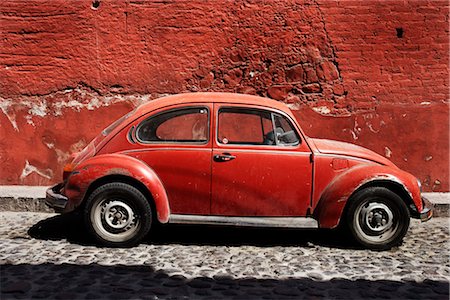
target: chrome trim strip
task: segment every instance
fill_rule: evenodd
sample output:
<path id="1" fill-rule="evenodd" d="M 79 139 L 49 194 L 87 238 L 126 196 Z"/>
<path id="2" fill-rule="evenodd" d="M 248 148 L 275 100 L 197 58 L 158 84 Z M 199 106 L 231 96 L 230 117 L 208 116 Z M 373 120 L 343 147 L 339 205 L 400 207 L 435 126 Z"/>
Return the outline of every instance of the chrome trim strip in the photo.
<path id="1" fill-rule="evenodd" d="M 237 149 L 216 148 L 212 149 L 219 152 L 221 151 L 224 152 L 230 152 L 232 153 L 237 152 L 237 153 L 241 152 L 246 153 L 244 152 L 256 153 L 260 154 L 261 153 L 273 154 L 277 155 L 284 154 L 294 155 L 303 156 L 308 156 L 312 153 L 308 152 L 296 151 L 285 150 L 286 148 L 279 147 L 275 149 L 242 149 L 236 148 Z"/>
<path id="2" fill-rule="evenodd" d="M 223 216 L 186 215 L 171 214 L 168 223 L 175 224 L 194 224 L 217 225 L 247 226 L 254 227 L 270 227 L 293 228 L 319 228 L 318 223 L 315 219 L 306 217 L 245 217 Z"/>
<path id="3" fill-rule="evenodd" d="M 160 150 L 167 151 L 197 151 L 212 152 L 212 148 L 208 147 L 208 148 L 203 147 L 201 148 L 192 148 L 182 147 L 178 148 L 160 147 L 157 147 L 153 148 L 142 148 L 129 150 L 125 150 L 118 153 L 125 154 L 139 152 L 162 151 Z"/>
<path id="4" fill-rule="evenodd" d="M 178 148 L 172 147 L 154 147 L 150 148 L 142 148 L 129 150 L 125 150 L 119 153 L 128 154 L 126 153 L 141 152 L 156 151 L 160 150 L 169 151 L 206 151 L 210 152 L 213 150 L 220 152 L 220 151 L 225 152 L 248 153 L 269 154 L 278 155 L 283 154 L 301 156 L 308 156 L 312 154 L 309 152 L 304 152 L 284 150 L 279 148 L 271 150 L 272 149 L 256 149 L 258 150 L 250 149 L 232 149 L 228 150 L 223 148 L 209 148 L 204 147 L 200 148 L 182 147 Z"/>
<path id="5" fill-rule="evenodd" d="M 373 160 L 357 157 L 349 155 L 341 154 L 332 154 L 319 152 L 315 152 L 314 155 L 316 157 L 330 157 L 337 158 L 350 159 L 363 162 L 369 162 L 373 163 L 380 164 L 379 162 Z"/>

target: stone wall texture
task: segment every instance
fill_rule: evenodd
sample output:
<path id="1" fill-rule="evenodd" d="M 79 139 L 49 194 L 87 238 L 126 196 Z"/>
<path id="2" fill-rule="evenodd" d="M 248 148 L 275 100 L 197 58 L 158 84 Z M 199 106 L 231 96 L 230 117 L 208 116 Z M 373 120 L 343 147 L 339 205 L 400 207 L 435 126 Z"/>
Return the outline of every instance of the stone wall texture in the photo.
<path id="1" fill-rule="evenodd" d="M 261 95 L 288 103 L 308 135 L 351 142 L 371 149 L 389 158 L 400 167 L 420 177 L 426 191 L 449 191 L 449 1 L 380 1 L 344 1 L 322 0 L 272 1 L 225 1 L 119 0 L 81 1 L 39 0 L 19 1 L 5 0 L 0 3 L 0 164 L 0 184 L 47 185 L 60 180 L 64 164 L 104 127 L 135 106 L 163 95 L 194 91 L 226 91 Z"/>

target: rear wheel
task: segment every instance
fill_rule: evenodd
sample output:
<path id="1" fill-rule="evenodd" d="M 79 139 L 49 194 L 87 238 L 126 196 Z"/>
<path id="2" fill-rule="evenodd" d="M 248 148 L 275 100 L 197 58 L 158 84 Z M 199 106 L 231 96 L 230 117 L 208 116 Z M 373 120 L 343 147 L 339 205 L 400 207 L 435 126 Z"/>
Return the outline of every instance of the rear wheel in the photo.
<path id="1" fill-rule="evenodd" d="M 399 196 L 388 189 L 381 187 L 370 187 L 357 192 L 350 200 L 346 215 L 347 225 L 354 239 L 360 244 L 367 248 L 379 250 L 385 250 L 401 244 L 403 239 L 407 232 L 410 221 L 410 217 L 408 209 L 405 203 Z"/>
<path id="2" fill-rule="evenodd" d="M 148 234 L 152 223 L 152 214 L 150 204 L 144 195 L 136 188 L 127 184 L 118 182 L 114 182 L 100 186 L 92 192 L 87 201 L 84 211 L 84 220 L 88 230 L 95 240 L 106 246 L 115 247 L 128 247 L 136 245 Z"/>

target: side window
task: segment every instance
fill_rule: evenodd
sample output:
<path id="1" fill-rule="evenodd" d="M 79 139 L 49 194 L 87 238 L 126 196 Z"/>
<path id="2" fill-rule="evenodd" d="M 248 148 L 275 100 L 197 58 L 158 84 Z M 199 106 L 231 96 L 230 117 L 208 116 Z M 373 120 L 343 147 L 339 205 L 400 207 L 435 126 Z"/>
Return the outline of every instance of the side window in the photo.
<path id="1" fill-rule="evenodd" d="M 277 114 L 273 114 L 274 118 L 274 126 L 276 134 L 277 140 L 277 144 L 280 145 L 298 145 L 299 143 L 299 137 L 295 129 L 289 120 L 283 116 Z"/>
<path id="2" fill-rule="evenodd" d="M 208 141 L 209 125 L 209 112 L 207 108 L 202 107 L 200 108 L 191 108 L 177 109 L 162 113 L 145 120 L 138 127 L 136 133 L 137 139 L 142 142 L 172 142 L 195 143 L 205 143 Z"/>
<path id="3" fill-rule="evenodd" d="M 218 123 L 218 130 L 217 134 L 218 142 L 224 144 L 262 145 L 275 145 L 275 140 L 266 138 L 268 134 L 273 131 L 272 119 L 271 118 L 271 113 L 257 110 L 230 108 L 223 108 L 219 110 Z"/>

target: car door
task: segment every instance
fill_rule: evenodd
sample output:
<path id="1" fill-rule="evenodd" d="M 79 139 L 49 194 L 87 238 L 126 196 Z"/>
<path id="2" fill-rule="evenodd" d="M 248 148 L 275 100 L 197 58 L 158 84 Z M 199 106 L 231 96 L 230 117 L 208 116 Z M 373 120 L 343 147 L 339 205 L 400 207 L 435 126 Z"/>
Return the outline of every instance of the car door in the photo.
<path id="1" fill-rule="evenodd" d="M 136 140 L 139 145 L 139 149 L 126 153 L 143 161 L 153 169 L 162 182 L 169 198 L 169 205 L 172 214 L 210 215 L 211 165 L 211 151 L 212 146 L 211 139 L 212 134 L 210 129 L 212 105 L 205 103 L 170 107 L 153 114 L 143 120 L 138 124 L 135 132 Z"/>
<path id="2" fill-rule="evenodd" d="M 260 107 L 219 104 L 214 104 L 215 135 L 213 146 L 211 215 L 242 216 L 306 216 L 310 203 L 312 176 L 312 165 L 310 161 L 311 152 L 306 143 L 302 140 L 299 132 L 291 118 L 281 112 L 269 110 Z"/>

